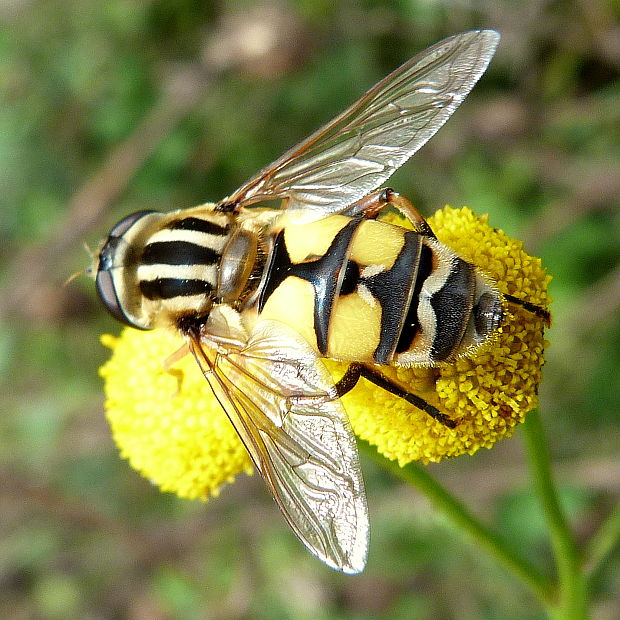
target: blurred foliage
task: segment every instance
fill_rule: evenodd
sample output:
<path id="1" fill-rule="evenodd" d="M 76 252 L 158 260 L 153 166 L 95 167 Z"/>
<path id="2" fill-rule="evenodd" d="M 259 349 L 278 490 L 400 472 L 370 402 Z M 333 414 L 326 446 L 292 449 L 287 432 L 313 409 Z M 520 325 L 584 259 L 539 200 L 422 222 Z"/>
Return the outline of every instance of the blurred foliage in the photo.
<path id="1" fill-rule="evenodd" d="M 356 578 L 335 574 L 308 555 L 289 532 L 256 477 L 242 479 L 206 506 L 161 494 L 119 460 L 102 414 L 102 393 L 96 370 L 106 356 L 97 334 L 119 329 L 97 305 L 91 281 L 83 277 L 64 289 L 61 282 L 88 261 L 81 242 L 94 246 L 120 216 L 144 207 L 165 210 L 222 198 L 254 172 L 329 118 L 409 56 L 445 36 L 471 27 L 490 26 L 503 32 L 501 47 L 488 72 L 449 124 L 389 182 L 428 214 L 445 203 L 467 204 L 541 255 L 551 274 L 554 318 L 541 406 L 571 522 L 582 541 L 604 519 L 619 491 L 620 303 L 620 10 L 613 0 L 472 3 L 414 0 L 324 2 L 311 0 L 265 5 L 250 2 L 134 1 L 5 0 L 0 5 L 0 306 L 3 315 L 0 336 L 0 616 L 15 618 L 522 618 L 542 617 L 530 595 L 437 517 L 422 499 L 364 461 L 373 530 L 368 569 Z M 549 561 L 540 515 L 524 475 L 518 438 L 487 452 L 431 467 L 446 485 L 542 567 Z M 179 116 L 139 152 L 138 163 L 118 197 L 110 190 L 110 206 L 83 234 L 78 215 L 94 207 L 86 200 L 65 216 L 79 189 L 90 179 L 103 180 L 97 190 L 104 196 L 111 182 L 101 173 L 116 148 L 125 144 L 155 109 L 167 111 L 171 83 L 187 74 L 205 82 L 199 95 Z M 595 594 L 597 618 L 617 618 L 620 566 L 616 560 L 601 574 Z M 275 39 L 278 43 L 268 55 L 252 57 L 248 49 Z M 117 158 L 119 179 L 128 166 Z"/>

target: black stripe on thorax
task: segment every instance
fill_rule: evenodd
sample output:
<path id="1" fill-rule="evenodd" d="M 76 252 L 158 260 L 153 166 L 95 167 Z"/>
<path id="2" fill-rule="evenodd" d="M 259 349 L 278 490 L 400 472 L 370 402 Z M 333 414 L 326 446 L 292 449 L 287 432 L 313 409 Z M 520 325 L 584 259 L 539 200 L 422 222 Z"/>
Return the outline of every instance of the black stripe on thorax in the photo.
<path id="1" fill-rule="evenodd" d="M 145 247 L 141 258 L 141 262 L 146 265 L 162 264 L 171 265 L 211 265 L 217 263 L 220 257 L 219 253 L 211 248 L 190 242 L 189 241 L 165 241 L 149 243 Z"/>
<path id="2" fill-rule="evenodd" d="M 467 324 L 472 311 L 475 274 L 472 265 L 456 256 L 452 262 L 450 272 L 443 286 L 432 295 L 430 302 L 436 317 L 436 328 L 431 349 L 431 357 L 437 361 L 446 361 L 457 351 L 466 330 Z"/>
<path id="3" fill-rule="evenodd" d="M 166 225 L 166 228 L 173 230 L 187 230 L 205 233 L 220 236 L 224 236 L 228 234 L 230 226 L 228 225 L 223 226 L 205 219 L 193 217 L 186 217 L 174 220 L 173 220 Z"/>
<path id="4" fill-rule="evenodd" d="M 144 280 L 140 282 L 140 289 L 143 296 L 150 300 L 163 299 L 170 299 L 175 297 L 179 297 L 203 294 L 207 295 L 212 291 L 212 287 L 210 283 L 206 281 L 198 279 L 170 278 L 157 278 L 153 280 Z"/>

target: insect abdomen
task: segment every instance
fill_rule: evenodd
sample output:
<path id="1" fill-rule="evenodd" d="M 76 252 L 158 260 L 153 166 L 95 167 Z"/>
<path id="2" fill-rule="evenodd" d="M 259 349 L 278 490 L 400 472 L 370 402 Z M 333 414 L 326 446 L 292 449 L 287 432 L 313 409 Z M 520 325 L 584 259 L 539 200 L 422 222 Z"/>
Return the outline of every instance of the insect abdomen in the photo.
<path id="1" fill-rule="evenodd" d="M 285 322 L 302 334 L 322 356 L 336 359 L 380 364 L 427 365 L 451 358 L 462 346 L 470 322 L 476 287 L 476 275 L 473 267 L 434 240 L 409 230 L 380 221 L 340 216 L 334 216 L 309 224 L 288 226 L 276 235 L 267 280 L 257 305 L 261 316 Z"/>

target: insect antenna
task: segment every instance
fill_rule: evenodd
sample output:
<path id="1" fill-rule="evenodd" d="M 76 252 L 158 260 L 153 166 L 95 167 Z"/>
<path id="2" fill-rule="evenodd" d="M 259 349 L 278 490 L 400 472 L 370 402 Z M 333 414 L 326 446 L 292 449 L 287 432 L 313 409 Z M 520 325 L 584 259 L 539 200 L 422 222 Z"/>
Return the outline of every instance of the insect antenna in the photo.
<path id="1" fill-rule="evenodd" d="M 96 269 L 95 265 L 93 264 L 96 258 L 96 254 L 84 241 L 83 246 L 85 250 L 88 254 L 91 259 L 91 264 L 87 267 L 76 272 L 69 276 L 63 284 L 63 287 L 66 287 L 78 277 L 85 274 L 93 278 L 95 277 Z"/>
<path id="2" fill-rule="evenodd" d="M 67 278 L 63 284 L 63 287 L 67 287 L 70 283 L 78 277 L 82 275 L 87 273 L 87 268 L 84 268 L 74 273 Z"/>
<path id="3" fill-rule="evenodd" d="M 551 316 L 548 310 L 542 307 L 520 299 L 508 294 L 504 294 L 503 296 L 509 303 L 520 306 L 535 315 L 543 319 L 545 323 L 546 327 L 550 327 L 551 323 Z"/>

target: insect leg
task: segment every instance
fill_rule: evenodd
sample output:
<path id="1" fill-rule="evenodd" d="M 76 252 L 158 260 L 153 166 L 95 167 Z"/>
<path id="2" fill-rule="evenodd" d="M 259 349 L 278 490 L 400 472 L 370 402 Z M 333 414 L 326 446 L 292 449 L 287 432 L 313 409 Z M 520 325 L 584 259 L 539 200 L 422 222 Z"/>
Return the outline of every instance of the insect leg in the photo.
<path id="1" fill-rule="evenodd" d="M 165 370 L 168 371 L 171 367 L 191 352 L 187 343 L 185 343 L 178 349 L 171 354 L 164 360 L 163 365 Z"/>
<path id="2" fill-rule="evenodd" d="M 364 378 L 381 388 L 402 399 L 424 412 L 443 425 L 449 428 L 454 428 L 458 425 L 456 422 L 420 397 L 405 390 L 401 387 L 388 379 L 386 376 L 370 367 L 359 363 L 351 363 L 342 378 L 335 384 L 338 396 L 339 398 L 354 388 L 360 378 Z"/>
<path id="3" fill-rule="evenodd" d="M 548 310 L 539 306 L 526 301 L 520 299 L 508 294 L 503 294 L 504 298 L 510 303 L 521 306 L 522 307 L 529 312 L 543 319 L 546 326 L 550 328 L 551 322 L 551 316 Z"/>
<path id="4" fill-rule="evenodd" d="M 166 358 L 163 363 L 163 367 L 164 371 L 175 378 L 177 382 L 177 389 L 174 395 L 175 397 L 181 393 L 184 377 L 184 372 L 177 368 L 173 368 L 174 365 L 190 352 L 188 344 L 184 344 L 178 349 Z"/>
<path id="5" fill-rule="evenodd" d="M 434 233 L 424 218 L 408 199 L 402 196 L 389 187 L 376 191 L 366 196 L 349 207 L 345 213 L 348 215 L 357 215 L 361 213 L 365 217 L 369 219 L 374 219 L 387 205 L 391 205 L 399 211 L 414 225 L 414 230 L 419 234 L 430 237 L 435 238 Z"/>

